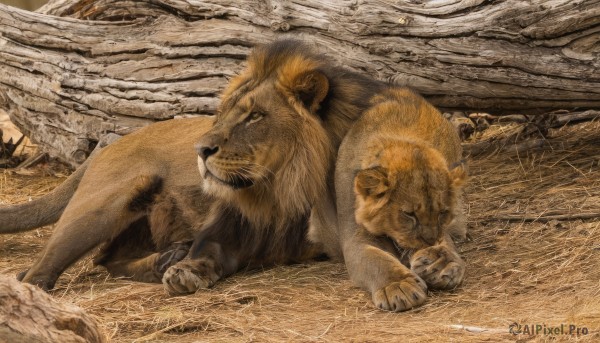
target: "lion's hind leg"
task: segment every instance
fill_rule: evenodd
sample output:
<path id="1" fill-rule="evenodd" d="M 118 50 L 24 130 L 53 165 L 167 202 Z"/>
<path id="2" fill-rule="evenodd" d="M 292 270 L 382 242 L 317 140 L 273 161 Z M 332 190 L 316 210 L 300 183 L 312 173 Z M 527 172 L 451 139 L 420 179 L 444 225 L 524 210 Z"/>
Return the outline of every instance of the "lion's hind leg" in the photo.
<path id="1" fill-rule="evenodd" d="M 166 249 L 160 252 L 146 252 L 148 255 L 135 257 L 117 256 L 112 256 L 108 259 L 94 263 L 104 266 L 112 276 L 117 277 L 121 276 L 130 278 L 134 281 L 152 283 L 160 283 L 165 272 L 170 266 L 174 265 L 185 258 L 189 251 L 191 245 L 191 241 L 185 241 L 181 242 L 175 242 Z"/>
<path id="2" fill-rule="evenodd" d="M 94 264 L 104 266 L 113 277 L 130 277 L 133 281 L 148 282 L 160 282 L 162 275 L 156 268 L 158 261 L 162 254 L 157 252 L 157 248 L 152 239 L 147 216 L 143 217 L 133 223 L 115 238 L 103 245 L 99 252 L 94 259 Z"/>
<path id="3" fill-rule="evenodd" d="M 146 215 L 146 207 L 152 203 L 155 194 L 162 190 L 162 179 L 157 176 L 138 176 L 131 179 L 125 179 L 117 185 L 113 184 L 110 188 L 98 188 L 96 184 L 88 183 L 82 184 L 72 198 L 58 222 L 54 232 L 37 262 L 24 274 L 23 281 L 37 285 L 46 290 L 53 288 L 58 277 L 71 265 L 92 249 L 103 242 L 109 242 L 115 239 L 124 231 Z"/>
<path id="4" fill-rule="evenodd" d="M 168 268 L 182 260 L 186 257 L 192 244 L 193 236 L 192 225 L 188 223 L 178 200 L 169 191 L 163 191 L 159 197 L 144 200 L 150 206 L 143 206 L 143 201 L 137 200 L 138 206 L 147 207 L 147 215 L 135 222 L 112 241 L 105 245 L 95 260 L 95 263 L 104 266 L 112 276 L 130 277 L 133 281 L 160 283 L 163 275 Z"/>

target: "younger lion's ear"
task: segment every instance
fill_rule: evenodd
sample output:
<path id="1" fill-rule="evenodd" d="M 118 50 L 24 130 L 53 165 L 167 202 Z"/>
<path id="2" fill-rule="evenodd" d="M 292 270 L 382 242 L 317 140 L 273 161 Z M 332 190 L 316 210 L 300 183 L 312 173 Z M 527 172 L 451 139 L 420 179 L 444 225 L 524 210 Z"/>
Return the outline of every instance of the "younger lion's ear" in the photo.
<path id="1" fill-rule="evenodd" d="M 379 166 L 372 168 L 361 170 L 356 174 L 354 185 L 355 193 L 365 198 L 370 197 L 378 197 L 387 192 L 390 187 L 386 169 Z"/>
<path id="2" fill-rule="evenodd" d="M 452 185 L 456 188 L 460 188 L 463 186 L 467 179 L 467 170 L 466 165 L 464 160 L 456 164 L 452 166 L 451 165 L 451 170 L 449 172 Z"/>
<path id="3" fill-rule="evenodd" d="M 317 70 L 311 70 L 306 72 L 302 73 L 295 77 L 291 85 L 291 90 L 298 100 L 300 100 L 305 107 L 312 113 L 316 112 L 322 102 L 329 92 L 329 80 L 323 73 Z"/>

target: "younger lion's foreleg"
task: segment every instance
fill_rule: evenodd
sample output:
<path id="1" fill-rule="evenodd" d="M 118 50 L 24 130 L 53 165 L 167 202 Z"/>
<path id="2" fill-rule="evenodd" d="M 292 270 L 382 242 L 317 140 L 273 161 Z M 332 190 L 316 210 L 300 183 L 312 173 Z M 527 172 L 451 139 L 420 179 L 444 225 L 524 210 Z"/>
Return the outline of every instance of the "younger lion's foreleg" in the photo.
<path id="1" fill-rule="evenodd" d="M 392 252 L 386 250 L 377 238 L 362 232 L 356 232 L 356 234 L 349 238 L 343 243 L 344 257 L 349 274 L 354 283 L 371 293 L 374 304 L 381 309 L 392 311 L 405 311 L 423 304 L 427 297 L 427 285 L 418 275 L 402 264 Z"/>

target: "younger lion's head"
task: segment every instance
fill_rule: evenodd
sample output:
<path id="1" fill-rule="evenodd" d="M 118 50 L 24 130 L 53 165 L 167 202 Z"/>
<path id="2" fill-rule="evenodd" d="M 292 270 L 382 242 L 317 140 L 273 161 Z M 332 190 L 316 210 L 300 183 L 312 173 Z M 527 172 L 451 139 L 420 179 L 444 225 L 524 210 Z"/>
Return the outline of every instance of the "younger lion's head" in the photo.
<path id="1" fill-rule="evenodd" d="M 377 236 L 388 236 L 399 246 L 406 249 L 419 249 L 432 245 L 442 237 L 460 210 L 457 205 L 461 187 L 466 178 L 466 174 L 463 164 L 450 170 L 445 160 L 438 151 L 430 147 L 393 139 L 382 141 L 375 154 L 375 160 L 369 163 L 374 166 L 359 171 L 354 180 L 354 188 L 356 199 L 356 221 L 371 233 Z"/>
<path id="2" fill-rule="evenodd" d="M 312 202 L 325 191 L 326 177 L 333 157 L 333 149 L 328 135 L 317 112 L 329 91 L 329 82 L 323 71 L 323 59 L 309 50 L 304 44 L 296 41 L 281 41 L 255 48 L 249 57 L 247 69 L 232 81 L 223 94 L 221 106 L 213 127 L 196 145 L 199 168 L 204 180 L 203 187 L 206 192 L 233 203 L 241 210 L 243 215 L 256 225 L 263 226 L 278 220 L 282 222 L 307 213 Z"/>

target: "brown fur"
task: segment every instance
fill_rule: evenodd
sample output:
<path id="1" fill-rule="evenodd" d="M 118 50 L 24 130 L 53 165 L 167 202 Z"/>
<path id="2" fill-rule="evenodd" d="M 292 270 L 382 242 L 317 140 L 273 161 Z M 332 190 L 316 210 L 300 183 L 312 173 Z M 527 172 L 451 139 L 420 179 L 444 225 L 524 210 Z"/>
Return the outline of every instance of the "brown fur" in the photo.
<path id="1" fill-rule="evenodd" d="M 401 311 L 420 305 L 425 301 L 427 285 L 433 288 L 451 288 L 459 284 L 464 274 L 464 264 L 456 252 L 449 235 L 464 236 L 466 227 L 461 206 L 461 186 L 466 176 L 463 167 L 449 168 L 461 159 L 460 141 L 454 129 L 436 109 L 419 96 L 407 89 L 391 87 L 372 99 L 373 106 L 356 122 L 345 138 L 339 150 L 336 165 L 336 186 L 338 221 L 338 235 L 335 242 L 324 242 L 325 246 L 339 248 L 334 254 L 343 256 L 353 281 L 372 293 L 374 303 L 384 310 Z M 311 226 L 311 237 L 327 237 L 321 231 L 332 230 L 316 219 Z M 399 252 L 419 250 L 410 261 L 412 270 L 401 263 Z"/>
<path id="2" fill-rule="evenodd" d="M 215 120 L 207 118 L 176 120 L 155 124 L 122 138 L 101 151 L 57 190 L 32 206 L 20 205 L 0 210 L 11 222 L 0 229 L 3 233 L 29 229 L 58 220 L 54 233 L 37 262 L 23 276 L 23 280 L 49 289 L 67 267 L 96 246 L 104 244 L 96 261 L 106 266 L 113 275 L 129 276 L 141 281 L 157 282 L 168 263 L 175 263 L 189 240 L 199 231 L 199 238 L 193 248 L 193 257 L 169 268 L 163 277 L 166 288 L 173 293 L 191 292 L 208 283 L 196 282 L 208 275 L 210 280 L 216 280 L 241 268 L 297 261 L 314 256 L 319 250 L 304 240 L 310 207 L 331 187 L 334 155 L 346 131 L 367 106 L 372 95 L 382 88 L 383 84 L 330 65 L 327 60 L 297 41 L 280 41 L 255 48 L 249 59 L 247 70 L 234 80 L 224 93 L 221 109 Z M 199 159 L 193 149 L 195 143 L 199 154 L 219 145 L 219 151 L 205 161 Z M 189 267 L 192 277 L 181 281 L 183 288 L 174 277 L 178 272 Z M 31 220 L 23 217 L 32 208 L 40 210 L 39 220 Z M 161 144 L 154 144 L 156 137 L 161 137 Z"/>

